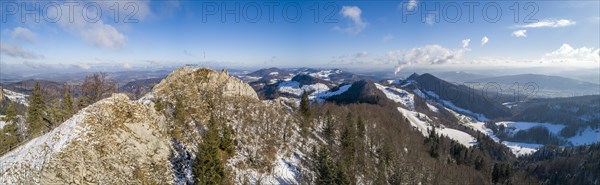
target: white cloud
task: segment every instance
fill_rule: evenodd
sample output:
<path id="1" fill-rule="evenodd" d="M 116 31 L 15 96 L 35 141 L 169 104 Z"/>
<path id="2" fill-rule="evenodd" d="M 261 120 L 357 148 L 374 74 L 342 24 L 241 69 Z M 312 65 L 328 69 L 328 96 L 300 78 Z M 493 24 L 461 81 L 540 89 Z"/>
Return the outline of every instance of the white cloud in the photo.
<path id="1" fill-rule="evenodd" d="M 354 55 L 354 58 L 360 58 L 367 57 L 369 55 L 367 51 L 361 51 L 363 52 L 359 52 Z"/>
<path id="2" fill-rule="evenodd" d="M 512 33 L 511 35 L 515 37 L 526 37 L 526 34 L 527 30 L 517 30 L 513 32 Z"/>
<path id="3" fill-rule="evenodd" d="M 415 0 L 409 0 L 406 6 L 406 9 L 411 11 L 415 9 L 416 7 L 417 9 L 417 5 L 419 3 Z"/>
<path id="4" fill-rule="evenodd" d="M 32 42 L 37 38 L 36 34 L 30 30 L 26 28 L 21 27 L 17 27 L 10 31 L 10 33 L 11 37 L 15 39 L 23 40 L 27 41 Z"/>
<path id="5" fill-rule="evenodd" d="M 397 52 L 389 52 L 387 56 L 391 59 L 396 59 L 398 64 L 396 67 L 395 73 L 397 73 L 404 67 L 408 65 L 423 64 L 435 65 L 436 64 L 443 64 L 450 63 L 462 57 L 463 53 L 469 50 L 462 48 L 464 49 L 453 50 L 443 47 L 439 45 L 428 45 L 426 46 L 412 49 L 404 53 L 400 59 Z"/>
<path id="6" fill-rule="evenodd" d="M 0 43 L 0 54 L 2 54 L 17 58 L 30 59 L 39 59 L 44 58 L 44 56 L 39 54 L 34 53 L 26 50 L 17 45 L 6 44 L 4 43 Z"/>
<path id="7" fill-rule="evenodd" d="M 84 16 L 73 16 L 71 21 L 64 11 L 61 16 L 67 18 L 59 18 L 58 25 L 65 30 L 78 35 L 86 42 L 91 44 L 94 46 L 102 48 L 117 49 L 123 48 L 127 39 L 125 35 L 120 32 L 113 26 L 104 22 L 102 19 L 89 21 L 84 19 Z M 149 16 L 149 9 L 145 8 L 146 1 L 139 1 L 139 10 L 133 18 L 139 20 L 145 17 Z M 93 16 L 98 14 L 94 8 L 83 9 L 83 6 L 74 6 L 74 12 L 83 12 L 91 16 L 90 19 L 96 18 Z M 109 9 L 108 6 L 113 5 L 108 1 L 99 1 L 95 3 L 99 3 L 101 7 L 107 7 L 103 9 Z M 123 22 L 124 17 L 117 17 Z M 50 13 L 53 11 L 47 11 Z M 106 14 L 102 14 L 103 17 Z M 113 20 L 111 17 L 109 20 Z"/>
<path id="8" fill-rule="evenodd" d="M 130 69 L 133 67 L 128 63 L 124 63 L 122 67 L 126 69 Z"/>
<path id="9" fill-rule="evenodd" d="M 463 48 L 467 48 L 469 45 L 471 40 L 469 39 L 464 39 L 466 40 L 462 40 L 462 46 Z"/>
<path id="10" fill-rule="evenodd" d="M 343 6 L 341 12 L 342 16 L 351 20 L 352 24 L 345 28 L 342 28 L 338 26 L 332 28 L 336 31 L 342 32 L 354 35 L 359 33 L 364 30 L 367 26 L 367 23 L 363 21 L 361 16 L 362 12 L 360 8 L 356 6 Z"/>
<path id="11" fill-rule="evenodd" d="M 80 63 L 78 64 L 72 64 L 71 66 L 73 67 L 87 70 L 91 68 L 91 66 L 89 64 L 85 63 Z"/>
<path id="12" fill-rule="evenodd" d="M 482 46 L 488 43 L 489 41 L 488 37 L 486 36 L 484 36 L 481 40 L 481 44 Z"/>
<path id="13" fill-rule="evenodd" d="M 52 68 L 52 66 L 47 64 L 39 63 L 28 61 L 23 61 L 23 64 L 28 67 L 34 69 L 48 68 Z"/>
<path id="14" fill-rule="evenodd" d="M 388 42 L 394 39 L 394 36 L 390 34 L 386 34 L 388 35 L 384 35 L 382 38 L 383 43 L 384 42 Z"/>
<path id="15" fill-rule="evenodd" d="M 544 55 L 543 61 L 553 62 L 557 62 L 564 63 L 562 62 L 573 63 L 596 63 L 600 62 L 600 49 L 590 48 L 584 47 L 578 48 L 574 48 L 568 44 L 563 44 L 560 48 Z"/>
<path id="16" fill-rule="evenodd" d="M 87 41 L 93 44 L 94 46 L 107 48 L 114 49 L 123 48 L 126 37 L 118 31 L 112 26 L 107 24 L 100 23 L 98 24 L 92 24 L 83 28 L 78 28 L 82 37 Z"/>
<path id="17" fill-rule="evenodd" d="M 341 64 L 350 65 L 363 64 L 367 63 L 365 60 L 365 58 L 369 57 L 369 55 L 368 51 L 363 51 L 352 54 L 345 54 L 337 56 L 333 56 L 331 62 L 330 60 L 330 64 Z"/>
<path id="18" fill-rule="evenodd" d="M 566 19 L 547 19 L 532 23 L 527 24 L 523 25 L 520 25 L 516 27 L 523 28 L 537 28 L 548 27 L 552 28 L 563 27 L 574 25 L 576 24 L 576 22 L 572 20 Z"/>

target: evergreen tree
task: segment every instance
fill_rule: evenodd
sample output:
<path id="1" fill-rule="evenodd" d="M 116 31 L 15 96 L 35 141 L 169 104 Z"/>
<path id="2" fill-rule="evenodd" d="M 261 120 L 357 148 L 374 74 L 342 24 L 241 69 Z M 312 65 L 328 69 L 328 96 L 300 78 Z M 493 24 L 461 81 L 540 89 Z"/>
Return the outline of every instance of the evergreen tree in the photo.
<path id="1" fill-rule="evenodd" d="M 492 171 L 492 182 L 495 183 L 499 182 L 500 174 L 500 170 L 497 163 L 495 164 L 494 165 Z"/>
<path id="2" fill-rule="evenodd" d="M 15 147 L 19 141 L 17 126 L 17 125 L 13 123 L 14 124 L 9 124 L 4 126 L 0 131 L 0 154 L 5 154 L 3 153 L 7 152 Z"/>
<path id="3" fill-rule="evenodd" d="M 326 118 L 323 130 L 323 133 L 324 137 L 328 143 L 332 143 L 332 142 L 334 138 L 334 125 L 332 116 L 329 110 L 326 113 L 325 120 Z"/>
<path id="4" fill-rule="evenodd" d="M 222 136 L 220 140 L 220 149 L 226 152 L 231 156 L 234 155 L 235 151 L 235 147 L 234 130 L 230 127 L 224 124 L 223 123 L 222 130 Z"/>
<path id="5" fill-rule="evenodd" d="M 332 156 L 330 151 L 325 145 L 321 145 L 319 150 L 313 148 L 313 161 L 316 174 L 315 184 L 324 185 L 346 185 L 351 184 L 350 179 L 346 172 L 342 169 L 344 168 L 344 164 L 339 161 L 336 162 Z"/>
<path id="6" fill-rule="evenodd" d="M 299 108 L 302 115 L 301 126 L 300 124 L 301 130 L 302 137 L 303 135 L 305 138 L 308 133 L 308 130 L 310 126 L 311 121 L 311 117 L 310 102 L 308 98 L 308 93 L 305 91 L 304 91 L 300 102 L 300 106 Z"/>
<path id="7" fill-rule="evenodd" d="M 311 116 L 310 106 L 310 102 L 308 98 L 308 93 L 305 91 L 304 91 L 301 98 L 300 105 L 300 111 L 305 118 L 310 118 Z"/>
<path id="8" fill-rule="evenodd" d="M 340 137 L 341 145 L 342 158 L 341 165 L 343 166 L 344 172 L 348 177 L 352 178 L 351 181 L 354 182 L 353 176 L 354 177 L 353 173 L 355 173 L 356 149 L 356 128 L 352 118 L 352 114 L 350 111 L 347 115 L 346 122 Z"/>
<path id="9" fill-rule="evenodd" d="M 29 99 L 28 115 L 27 120 L 29 128 L 28 129 L 32 136 L 36 136 L 48 130 L 48 125 L 45 123 L 43 118 L 46 114 L 45 109 L 45 103 L 44 99 L 39 83 L 36 83 L 33 91 Z"/>
<path id="10" fill-rule="evenodd" d="M 56 99 L 52 101 L 46 109 L 46 116 L 48 124 L 48 126 L 50 129 L 55 127 L 56 126 L 55 123 L 61 123 L 64 121 L 66 113 L 62 107 L 61 102 L 57 99 Z"/>
<path id="11" fill-rule="evenodd" d="M 315 152 L 314 156 L 315 168 L 315 172 L 317 173 L 316 184 L 325 185 L 337 184 L 336 183 L 336 176 L 339 174 L 337 173 L 335 164 L 332 160 L 329 153 L 328 149 L 323 146 L 318 150 L 314 149 L 313 151 Z"/>
<path id="12" fill-rule="evenodd" d="M 361 116 L 359 116 L 356 123 L 357 131 L 357 135 L 355 139 L 356 141 L 356 149 L 357 165 L 360 166 L 364 166 L 366 162 L 365 159 L 366 150 L 365 135 L 365 125 L 363 120 Z"/>
<path id="13" fill-rule="evenodd" d="M 438 158 L 440 153 L 440 140 L 439 142 L 440 138 L 437 135 L 435 127 L 432 127 L 431 131 L 430 129 L 429 132 L 429 136 L 425 139 L 425 143 L 430 145 L 428 151 L 431 157 Z"/>
<path id="14" fill-rule="evenodd" d="M 185 109 L 183 104 L 183 100 L 180 99 L 182 98 L 176 98 L 176 99 L 173 116 L 174 116 L 175 122 L 174 128 L 173 128 L 172 132 L 172 136 L 177 139 L 181 139 L 183 132 L 182 126 L 183 128 L 186 123 L 185 122 L 185 114 L 186 116 Z"/>
<path id="15" fill-rule="evenodd" d="M 6 110 L 6 115 L 5 120 L 6 122 L 10 122 L 12 123 L 16 122 L 17 117 L 15 107 L 13 102 L 11 101 L 8 106 Z"/>
<path id="16" fill-rule="evenodd" d="M 203 135 L 203 140 L 198 146 L 196 157 L 193 166 L 194 180 L 194 184 L 223 184 L 225 177 L 225 169 L 224 164 L 218 156 L 219 150 L 219 145 L 220 141 L 218 127 L 214 116 L 211 116 L 208 124 L 208 128 L 207 132 Z"/>
<path id="17" fill-rule="evenodd" d="M 63 109 L 66 114 L 65 116 L 67 117 L 67 118 L 72 116 L 74 114 L 75 110 L 74 111 L 73 101 L 71 95 L 67 89 L 63 97 Z"/>

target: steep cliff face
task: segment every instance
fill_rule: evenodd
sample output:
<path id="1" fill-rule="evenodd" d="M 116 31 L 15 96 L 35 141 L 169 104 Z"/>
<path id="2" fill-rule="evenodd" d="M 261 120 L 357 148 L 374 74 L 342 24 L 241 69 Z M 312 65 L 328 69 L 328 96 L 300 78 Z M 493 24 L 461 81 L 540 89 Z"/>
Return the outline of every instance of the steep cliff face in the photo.
<path id="1" fill-rule="evenodd" d="M 169 75 L 153 88 L 153 91 L 141 99 L 142 102 L 152 102 L 157 105 L 156 108 L 161 110 L 167 119 L 166 126 L 169 133 L 185 146 L 193 150 L 197 144 L 201 141 L 201 132 L 205 129 L 206 123 L 211 114 L 221 116 L 227 115 L 227 111 L 222 108 L 229 107 L 233 104 L 248 103 L 259 103 L 258 97 L 255 91 L 248 85 L 242 81 L 234 77 L 229 76 L 226 71 L 219 72 L 209 69 L 203 68 L 197 69 L 184 67 L 176 70 Z M 177 108 L 184 113 L 184 117 L 178 118 L 174 115 Z M 177 107 L 178 101 L 181 107 Z"/>
<path id="2" fill-rule="evenodd" d="M 4 99 L 4 97 L 3 90 L 1 89 L 3 89 L 1 85 L 0 88 L 0 103 L 2 103 Z"/>
<path id="3" fill-rule="evenodd" d="M 198 69 L 188 68 L 181 68 L 176 70 L 155 86 L 152 92 L 155 95 L 166 97 L 179 96 L 185 96 L 191 99 L 203 100 L 208 95 L 225 97 L 230 98 L 245 98 L 253 100 L 258 100 L 258 97 L 255 91 L 248 85 L 236 78 L 228 75 L 227 71 L 217 72 L 210 69 L 202 68 Z"/>
<path id="4" fill-rule="evenodd" d="M 25 182 L 32 182 L 44 184 L 62 184 L 94 182 L 119 183 L 141 183 L 166 182 L 171 180 L 169 158 L 170 150 L 168 137 L 160 130 L 165 119 L 153 109 L 141 103 L 130 101 L 124 94 L 116 94 L 111 97 L 98 102 L 82 110 L 72 118 L 50 132 L 33 140 L 1 157 L 2 167 L 0 171 L 2 184 L 9 184 Z"/>

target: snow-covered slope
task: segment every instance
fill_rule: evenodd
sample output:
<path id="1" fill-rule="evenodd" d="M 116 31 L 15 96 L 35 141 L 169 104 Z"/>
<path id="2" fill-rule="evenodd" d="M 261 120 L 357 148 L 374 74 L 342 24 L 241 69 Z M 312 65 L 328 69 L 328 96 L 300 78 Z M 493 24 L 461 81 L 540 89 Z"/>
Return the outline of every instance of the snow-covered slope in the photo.
<path id="1" fill-rule="evenodd" d="M 418 130 L 425 136 L 429 135 L 428 131 L 429 131 L 435 128 L 430 124 L 431 120 L 424 114 L 412 111 L 399 107 L 398 106 L 398 111 L 402 113 L 402 115 L 406 117 L 409 121 L 413 127 L 414 127 Z M 448 137 L 468 147 L 475 145 L 477 141 L 474 137 L 462 131 L 454 129 L 449 128 L 443 127 L 435 127 L 437 135 L 443 135 Z"/>
<path id="2" fill-rule="evenodd" d="M 411 110 L 415 110 L 414 103 L 414 95 L 404 90 L 398 88 L 392 87 L 387 87 L 377 83 L 375 83 L 376 87 L 380 90 L 385 94 L 387 98 L 395 102 L 400 103 L 407 107 Z"/>
<path id="3" fill-rule="evenodd" d="M 27 106 L 28 106 L 28 101 L 27 99 L 28 95 L 23 94 L 12 91 L 6 89 L 2 89 L 3 93 L 4 91 L 4 96 L 10 100 L 10 101 Z"/>
<path id="4" fill-rule="evenodd" d="M 89 128 L 81 124 L 88 113 L 84 111 L 65 122 L 55 129 L 44 135 L 33 139 L 22 146 L 17 148 L 1 157 L 0 158 L 0 162 L 4 167 L 0 169 L 2 176 L 2 183 L 11 184 L 20 182 L 20 178 L 24 177 L 18 174 L 24 174 L 27 172 L 35 171 L 42 168 L 44 163 L 48 161 L 64 149 L 73 139 L 78 137 Z M 40 177 L 32 174 L 31 179 L 36 182 L 40 182 Z"/>
<path id="5" fill-rule="evenodd" d="M 352 85 L 350 84 L 346 85 L 344 85 L 338 88 L 337 90 L 333 91 L 330 90 L 326 91 L 317 91 L 317 92 L 310 95 L 309 98 L 312 99 L 316 99 L 320 103 L 321 103 L 326 99 L 333 96 L 341 94 L 347 91 Z"/>
<path id="6" fill-rule="evenodd" d="M 284 81 L 286 82 L 281 82 L 278 86 L 278 91 L 282 93 L 288 93 L 297 96 L 301 96 L 304 91 L 309 92 L 319 93 L 324 92 L 329 90 L 329 88 L 327 85 L 320 83 L 313 84 L 309 85 L 304 85 L 300 86 L 300 83 L 299 83 L 295 81 Z"/>

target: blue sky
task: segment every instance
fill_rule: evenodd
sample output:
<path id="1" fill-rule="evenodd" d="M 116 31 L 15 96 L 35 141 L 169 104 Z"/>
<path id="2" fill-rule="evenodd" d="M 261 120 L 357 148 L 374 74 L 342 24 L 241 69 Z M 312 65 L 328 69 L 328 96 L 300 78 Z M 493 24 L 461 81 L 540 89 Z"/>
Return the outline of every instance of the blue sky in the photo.
<path id="1" fill-rule="evenodd" d="M 0 35 L 2 72 L 20 69 L 45 70 L 49 69 L 84 70 L 118 69 L 127 70 L 157 68 L 191 63 L 233 68 L 286 67 L 306 66 L 311 67 L 337 67 L 399 70 L 406 67 L 448 67 L 541 66 L 577 68 L 592 68 L 600 66 L 600 5 L 597 1 L 500 1 L 409 1 L 336 1 L 332 2 L 312 1 L 293 2 L 261 1 L 84 1 L 74 3 L 38 1 L 1 1 Z M 24 14 L 23 8 L 37 10 L 38 14 Z M 473 5 L 472 23 L 469 19 L 470 13 L 468 5 Z M 274 5 L 271 22 L 269 15 L 270 5 Z M 73 17 L 69 16 L 69 5 L 73 5 Z M 60 18 L 56 19 L 56 7 L 60 7 Z M 299 10 L 303 16 L 293 20 Z M 222 15 L 228 9 L 235 13 Z M 502 14 L 495 19 L 498 8 Z M 119 7 L 119 13 L 115 14 L 115 7 Z M 240 11 L 234 10 L 237 2 Z M 135 22 L 123 22 L 127 18 Z M 257 9 L 262 12 L 257 18 Z M 37 15 L 41 21 L 34 21 Z M 241 21 L 234 21 L 237 15 Z"/>

